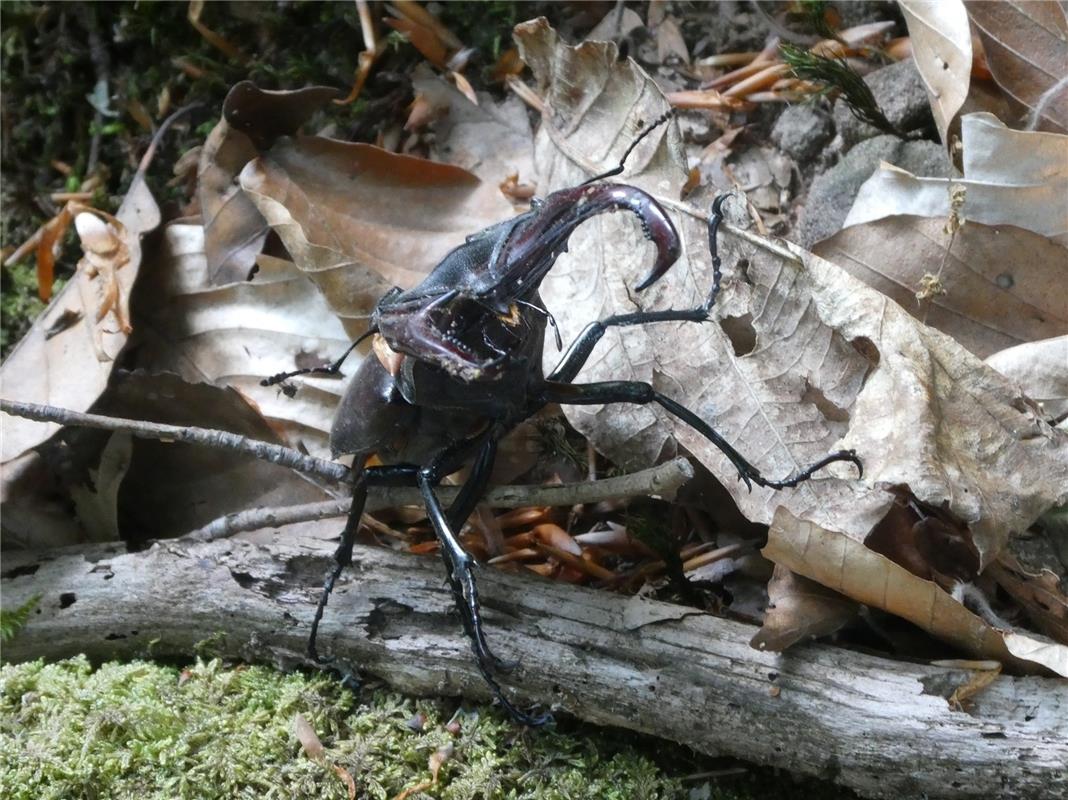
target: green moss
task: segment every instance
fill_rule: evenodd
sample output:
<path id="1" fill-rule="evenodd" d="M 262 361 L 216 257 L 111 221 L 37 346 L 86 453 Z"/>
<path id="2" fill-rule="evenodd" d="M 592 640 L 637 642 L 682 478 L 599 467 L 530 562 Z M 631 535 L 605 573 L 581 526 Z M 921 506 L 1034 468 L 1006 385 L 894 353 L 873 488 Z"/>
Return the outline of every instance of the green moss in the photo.
<path id="1" fill-rule="evenodd" d="M 456 736 L 445 728 L 452 714 L 449 703 L 407 699 L 385 691 L 365 692 L 360 698 L 328 676 L 284 675 L 263 667 L 223 668 L 219 661 L 198 662 L 186 671 L 144 662 L 105 664 L 94 670 L 83 657 L 54 664 L 5 665 L 0 672 L 0 779 L 8 798 L 284 798 L 295 797 L 346 798 L 348 793 L 330 763 L 343 767 L 355 779 L 358 797 L 386 799 L 429 779 L 428 758 L 450 742 L 455 752 L 442 768 L 438 785 L 412 797 L 533 799 L 598 798 L 626 800 L 680 797 L 683 788 L 649 759 L 608 735 L 585 728 L 576 733 L 521 730 L 494 711 L 461 714 Z M 326 747 L 326 764 L 307 758 L 292 731 L 297 712 L 308 720 Z M 417 713 L 426 719 L 420 731 L 407 724 Z"/>

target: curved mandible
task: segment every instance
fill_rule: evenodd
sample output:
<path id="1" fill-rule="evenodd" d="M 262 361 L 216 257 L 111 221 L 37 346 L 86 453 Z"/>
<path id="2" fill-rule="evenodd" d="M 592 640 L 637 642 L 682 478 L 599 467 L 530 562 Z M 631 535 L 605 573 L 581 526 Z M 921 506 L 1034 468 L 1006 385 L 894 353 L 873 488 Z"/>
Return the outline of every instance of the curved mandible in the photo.
<path id="1" fill-rule="evenodd" d="M 680 239 L 672 222 L 663 208 L 651 195 L 635 187 L 619 184 L 592 184 L 565 189 L 550 194 L 527 219 L 513 228 L 503 246 L 498 249 L 498 257 L 492 267 L 494 285 L 487 288 L 484 296 L 489 299 L 512 299 L 539 285 L 561 252 L 565 252 L 568 238 L 580 224 L 594 216 L 615 209 L 629 210 L 638 217 L 645 237 L 656 245 L 657 254 L 650 272 L 635 288 L 640 292 L 661 277 L 678 258 L 681 251 Z"/>

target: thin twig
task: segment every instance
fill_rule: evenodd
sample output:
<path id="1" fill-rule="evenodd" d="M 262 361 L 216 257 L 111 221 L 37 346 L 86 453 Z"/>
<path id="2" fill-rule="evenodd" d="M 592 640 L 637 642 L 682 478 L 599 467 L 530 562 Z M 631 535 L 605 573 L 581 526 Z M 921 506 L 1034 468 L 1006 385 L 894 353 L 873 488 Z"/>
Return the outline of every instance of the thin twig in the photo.
<path id="1" fill-rule="evenodd" d="M 618 477 L 560 485 L 522 485 L 494 487 L 487 492 L 482 501 L 484 505 L 497 508 L 515 508 L 531 506 L 568 506 L 583 503 L 593 503 L 625 497 L 657 495 L 668 499 L 693 476 L 693 466 L 684 458 L 679 457 L 654 467 Z M 351 499 L 345 498 L 282 508 L 252 509 L 223 516 L 183 536 L 185 540 L 210 541 L 231 536 L 239 532 L 348 515 Z M 365 511 L 371 512 L 384 508 L 424 504 L 420 491 L 412 487 L 370 487 Z M 442 487 L 436 491 L 443 504 L 450 505 L 460 487 Z"/>
<path id="2" fill-rule="evenodd" d="M 110 82 L 110 63 L 108 51 L 100 34 L 96 8 L 88 4 L 82 8 L 83 23 L 86 27 L 90 58 L 95 71 L 95 86 L 103 85 L 106 92 Z M 92 136 L 85 171 L 87 176 L 95 172 L 98 164 L 103 124 L 103 116 L 99 108 L 94 107 L 94 115 L 92 125 Z"/>
<path id="3" fill-rule="evenodd" d="M 307 455 L 293 449 L 220 430 L 170 425 L 78 412 L 57 407 L 0 399 L 1 412 L 42 422 L 127 432 L 140 438 L 174 441 L 239 452 L 341 484 L 352 480 L 352 472 L 344 465 Z M 513 508 L 529 506 L 568 506 L 625 497 L 656 495 L 671 499 L 677 489 L 693 477 L 693 468 L 685 458 L 676 458 L 666 463 L 630 474 L 597 481 L 558 485 L 494 487 L 485 496 L 483 502 L 490 507 Z M 253 509 L 222 517 L 186 536 L 200 541 L 209 541 L 242 531 L 346 515 L 351 501 L 343 499 L 283 508 Z M 423 501 L 419 489 L 404 487 L 370 487 L 367 511 L 406 505 L 421 505 Z M 443 502 L 451 504 L 458 487 L 442 487 L 437 491 Z"/>
<path id="4" fill-rule="evenodd" d="M 66 425 L 128 432 L 137 437 L 165 441 L 174 441 L 239 452 L 305 473 L 336 482 L 347 482 L 351 480 L 351 471 L 344 465 L 307 455 L 290 448 L 215 429 L 169 425 L 79 412 L 52 406 L 0 399 L 0 411 L 13 415 L 43 422 L 52 422 Z"/>

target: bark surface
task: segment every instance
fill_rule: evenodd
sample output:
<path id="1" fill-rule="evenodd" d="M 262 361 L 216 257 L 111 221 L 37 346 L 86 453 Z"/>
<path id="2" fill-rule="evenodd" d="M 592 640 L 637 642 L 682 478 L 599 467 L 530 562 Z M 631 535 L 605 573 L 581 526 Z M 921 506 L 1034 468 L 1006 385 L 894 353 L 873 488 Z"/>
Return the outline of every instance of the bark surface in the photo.
<path id="1" fill-rule="evenodd" d="M 592 722 L 650 733 L 711 754 L 727 755 L 838 781 L 869 797 L 1068 797 L 1068 682 L 1047 678 L 1001 676 L 977 696 L 967 713 L 953 708 L 947 698 L 970 678 L 969 671 L 898 662 L 824 645 L 801 646 L 781 655 L 751 649 L 752 627 L 667 604 L 484 569 L 479 577 L 488 634 L 498 656 L 520 659 L 519 668 L 500 679 L 517 703 L 542 703 Z M 286 669 L 308 664 L 303 652 L 322 577 L 330 562 L 333 543 L 273 534 L 257 541 L 163 542 L 144 552 L 130 554 L 116 544 L 39 554 L 5 553 L 2 586 L 4 607 L 13 609 L 37 592 L 44 595 L 26 627 L 4 647 L 4 660 L 57 659 L 83 652 L 95 659 L 189 656 L 193 652 L 272 663 Z M 325 614 L 319 651 L 338 657 L 337 666 L 374 674 L 404 692 L 489 699 L 446 590 L 439 560 L 357 546 L 353 568 L 343 574 Z"/>

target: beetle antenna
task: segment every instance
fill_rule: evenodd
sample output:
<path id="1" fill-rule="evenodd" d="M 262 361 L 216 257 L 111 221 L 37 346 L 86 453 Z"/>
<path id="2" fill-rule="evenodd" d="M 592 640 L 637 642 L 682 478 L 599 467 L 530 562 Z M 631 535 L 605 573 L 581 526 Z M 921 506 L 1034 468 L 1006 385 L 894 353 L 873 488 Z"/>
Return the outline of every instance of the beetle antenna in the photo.
<path id="1" fill-rule="evenodd" d="M 562 338 L 556 321 L 553 315 L 546 309 L 524 300 L 516 300 L 515 302 L 520 305 L 526 306 L 539 313 L 545 316 L 554 333 L 556 346 L 558 351 L 562 350 Z"/>
<path id="2" fill-rule="evenodd" d="M 338 374 L 343 363 L 357 346 L 369 337 L 378 332 L 378 326 L 373 326 L 355 340 L 337 360 L 328 366 L 324 367 L 304 368 L 289 372 L 279 373 L 260 381 L 260 386 L 270 386 L 282 383 L 292 377 L 305 374 L 323 374 L 334 375 Z M 291 391 L 285 392 L 291 397 L 296 389 L 290 386 Z"/>
<path id="3" fill-rule="evenodd" d="M 666 122 L 674 116 L 674 110 L 672 107 L 662 114 L 640 132 L 627 148 L 617 166 L 610 170 L 592 177 L 585 181 L 580 185 L 584 186 L 597 181 L 620 174 L 624 171 L 624 166 L 627 159 L 639 143 L 654 130 Z"/>

